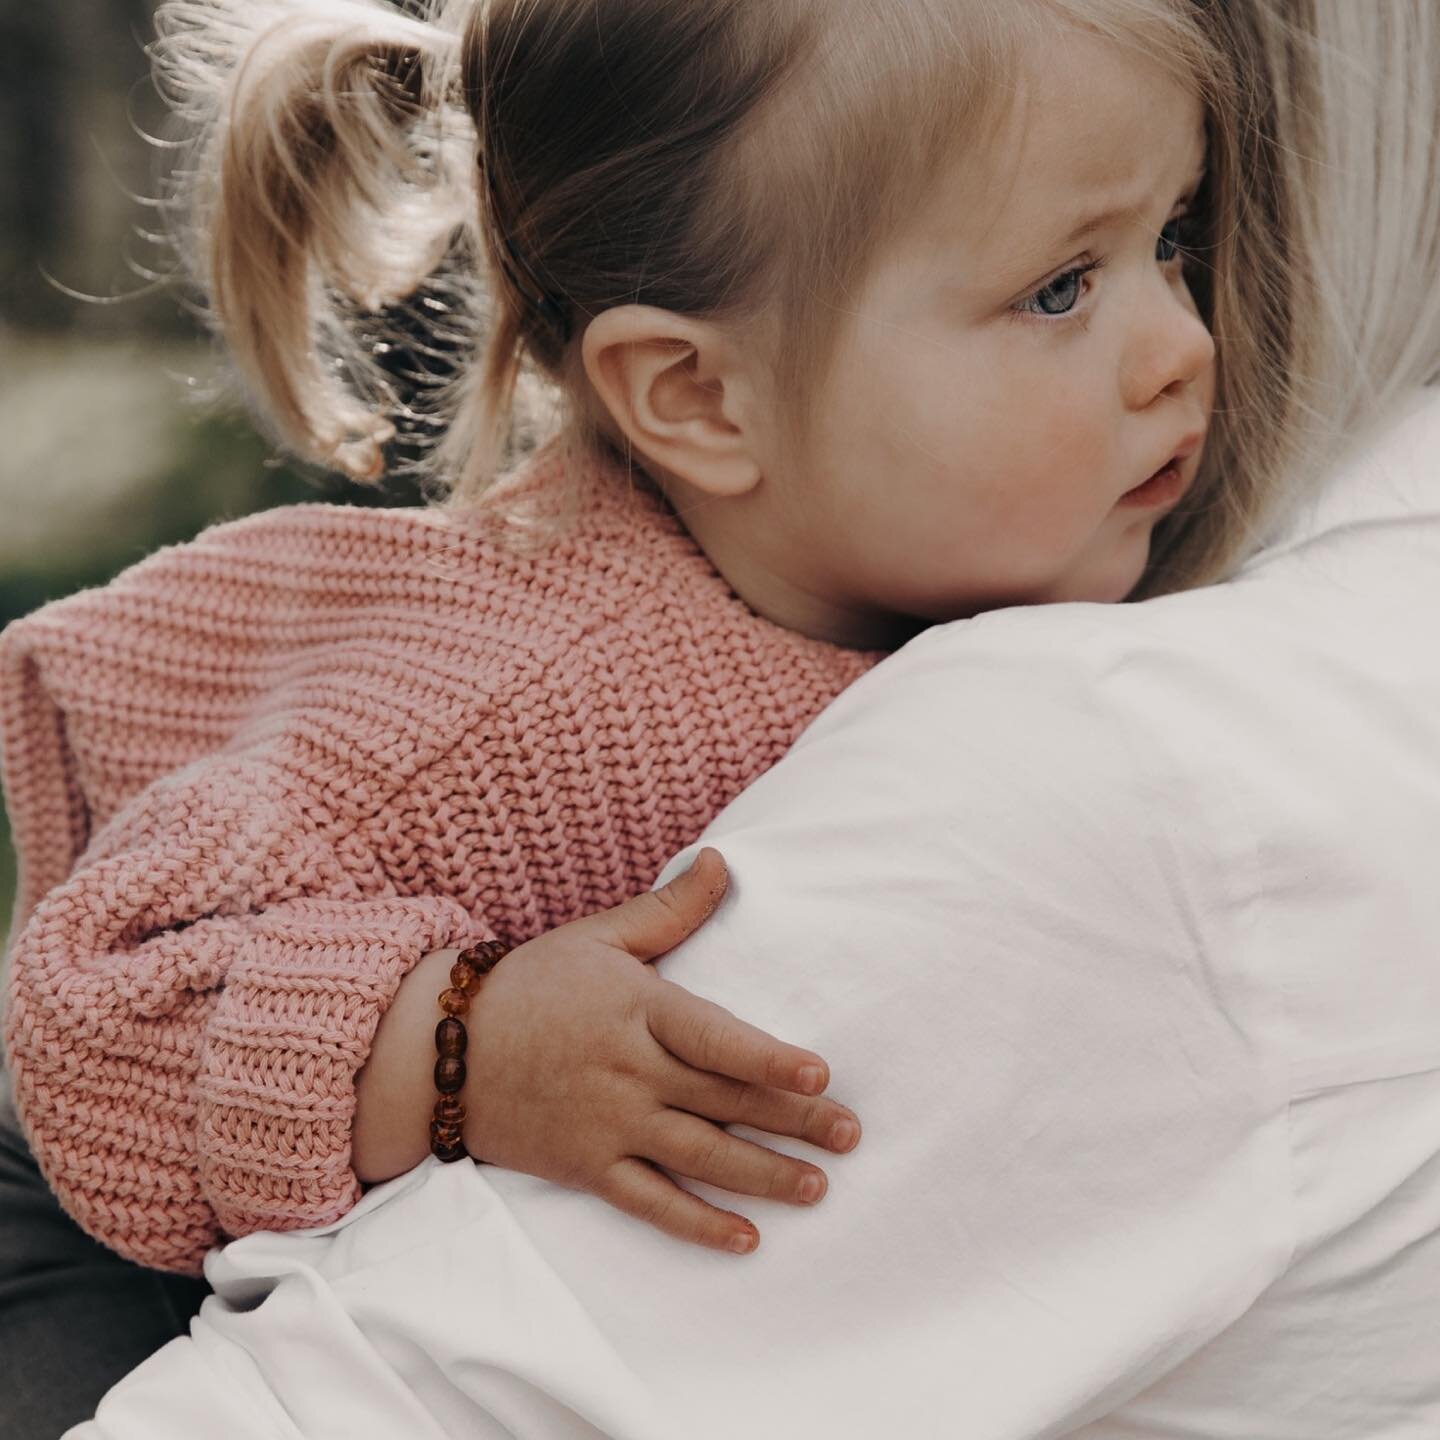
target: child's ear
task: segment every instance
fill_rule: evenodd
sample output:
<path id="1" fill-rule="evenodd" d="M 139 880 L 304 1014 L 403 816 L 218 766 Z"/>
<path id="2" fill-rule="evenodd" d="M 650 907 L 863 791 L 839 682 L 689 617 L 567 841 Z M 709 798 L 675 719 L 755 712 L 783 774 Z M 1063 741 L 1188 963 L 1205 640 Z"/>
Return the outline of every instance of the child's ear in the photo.
<path id="1" fill-rule="evenodd" d="M 648 306 L 626 305 L 603 311 L 589 323 L 582 340 L 582 361 L 591 386 L 619 432 L 648 463 L 714 496 L 743 494 L 758 483 L 763 471 L 755 448 L 753 382 L 737 348 L 718 326 Z"/>

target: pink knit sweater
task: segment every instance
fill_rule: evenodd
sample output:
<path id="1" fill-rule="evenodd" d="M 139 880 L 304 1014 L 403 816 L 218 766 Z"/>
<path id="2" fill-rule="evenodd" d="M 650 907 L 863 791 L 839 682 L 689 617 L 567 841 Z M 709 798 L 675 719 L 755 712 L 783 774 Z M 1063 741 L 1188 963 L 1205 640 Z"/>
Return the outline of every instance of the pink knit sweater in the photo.
<path id="1" fill-rule="evenodd" d="M 597 464 L 595 501 L 565 540 L 529 559 L 494 544 L 498 520 L 305 504 L 222 525 L 140 562 L 109 585 L 46 606 L 0 634 L 0 757 L 21 872 L 11 943 L 6 1038 L 19 1112 L 46 1178 L 81 1226 L 120 1252 L 152 1266 L 192 1273 L 222 1235 L 323 1224 L 346 1212 L 361 1193 L 349 1159 L 355 1079 L 400 979 L 429 950 L 497 935 L 516 942 L 645 890 L 666 860 L 789 747 L 819 710 L 881 657 L 808 640 L 759 618 L 737 598 L 656 494 Z M 553 449 L 532 462 L 515 487 L 544 502 L 564 461 Z"/>

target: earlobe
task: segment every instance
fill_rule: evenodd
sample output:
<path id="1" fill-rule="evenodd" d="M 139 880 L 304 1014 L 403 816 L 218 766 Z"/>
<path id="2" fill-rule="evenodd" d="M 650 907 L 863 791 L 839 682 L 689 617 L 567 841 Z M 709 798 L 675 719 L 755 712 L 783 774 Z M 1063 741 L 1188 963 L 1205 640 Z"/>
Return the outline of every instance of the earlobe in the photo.
<path id="1" fill-rule="evenodd" d="M 750 379 L 737 351 L 718 326 L 651 307 L 623 305 L 601 313 L 590 322 L 582 339 L 582 360 L 589 383 L 616 428 L 646 463 L 711 495 L 739 495 L 755 487 L 763 472 L 754 451 Z"/>

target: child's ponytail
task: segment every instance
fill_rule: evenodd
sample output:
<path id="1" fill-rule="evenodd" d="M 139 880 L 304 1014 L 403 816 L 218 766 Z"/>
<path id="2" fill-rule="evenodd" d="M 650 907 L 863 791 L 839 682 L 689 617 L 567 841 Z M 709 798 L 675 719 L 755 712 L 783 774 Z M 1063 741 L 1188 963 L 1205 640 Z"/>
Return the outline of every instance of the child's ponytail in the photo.
<path id="1" fill-rule="evenodd" d="M 458 41 L 443 25 L 412 18 L 377 0 L 162 0 L 152 58 L 168 100 L 194 132 L 170 202 L 182 222 L 175 239 L 209 300 L 211 319 L 275 439 L 304 458 L 372 482 L 384 472 L 381 448 L 396 432 L 389 416 L 399 403 L 370 347 L 357 338 L 356 311 L 375 312 L 407 297 L 435 271 L 458 234 L 474 224 L 474 133 L 455 84 Z"/>

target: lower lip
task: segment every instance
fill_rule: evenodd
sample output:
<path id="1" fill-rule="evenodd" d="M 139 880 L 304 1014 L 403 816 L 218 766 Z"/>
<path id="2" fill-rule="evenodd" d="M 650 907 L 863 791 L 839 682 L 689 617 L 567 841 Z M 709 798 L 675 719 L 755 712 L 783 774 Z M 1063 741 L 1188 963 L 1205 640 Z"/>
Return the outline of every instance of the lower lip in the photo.
<path id="1" fill-rule="evenodd" d="M 1171 463 L 1158 472 L 1148 480 L 1120 497 L 1118 504 L 1127 507 L 1153 507 L 1176 501 L 1186 490 L 1186 482 L 1177 463 Z"/>

